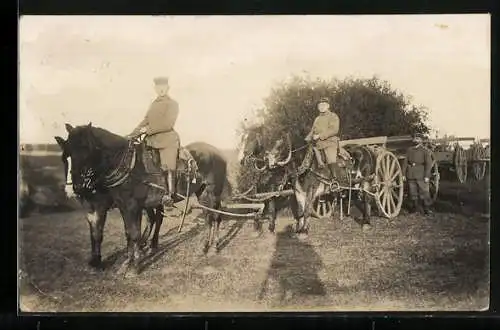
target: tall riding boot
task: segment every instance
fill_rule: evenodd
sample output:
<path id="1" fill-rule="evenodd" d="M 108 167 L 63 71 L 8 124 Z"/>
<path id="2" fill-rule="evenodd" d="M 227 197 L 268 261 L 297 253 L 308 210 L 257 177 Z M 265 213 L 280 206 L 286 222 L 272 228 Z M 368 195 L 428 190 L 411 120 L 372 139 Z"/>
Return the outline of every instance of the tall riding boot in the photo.
<path id="1" fill-rule="evenodd" d="M 168 170 L 164 172 L 164 178 L 166 182 L 166 187 L 165 187 L 167 191 L 165 193 L 161 201 L 163 205 L 167 207 L 171 207 L 173 204 L 172 196 L 171 193 L 172 189 L 171 180 L 170 176 L 171 178 L 170 170 L 169 172 Z"/>
<path id="2" fill-rule="evenodd" d="M 415 200 L 415 208 L 417 213 L 424 214 L 424 210 L 422 206 L 422 205 L 418 199 L 416 202 Z"/>
<path id="3" fill-rule="evenodd" d="M 169 192 L 172 199 L 174 199 L 174 198 L 176 194 L 176 182 L 175 171 L 168 171 L 167 181 L 168 187 Z"/>
<path id="4" fill-rule="evenodd" d="M 410 200 L 408 204 L 408 209 L 409 213 L 413 214 L 414 213 L 416 212 L 416 207 L 418 203 L 418 201 L 414 200 Z"/>
<path id="5" fill-rule="evenodd" d="M 331 173 L 333 181 L 334 180 L 338 179 L 337 178 L 336 168 L 336 164 L 334 163 L 332 164 L 328 164 L 328 167 Z"/>

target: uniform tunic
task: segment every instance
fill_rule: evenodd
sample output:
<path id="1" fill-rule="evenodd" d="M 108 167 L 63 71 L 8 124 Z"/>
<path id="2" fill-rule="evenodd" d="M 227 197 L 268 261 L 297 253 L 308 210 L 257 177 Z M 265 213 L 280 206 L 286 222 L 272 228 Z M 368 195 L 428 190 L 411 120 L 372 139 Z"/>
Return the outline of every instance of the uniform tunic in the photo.
<path id="1" fill-rule="evenodd" d="M 338 115 L 330 111 L 326 111 L 319 114 L 314 121 L 312 128 L 306 139 L 311 139 L 314 134 L 320 135 L 318 140 L 317 140 L 315 145 L 317 149 L 322 150 L 326 158 L 327 164 L 336 163 L 337 157 L 338 145 L 339 139 L 337 135 L 339 131 L 340 121 Z"/>
<path id="2" fill-rule="evenodd" d="M 176 170 L 177 160 L 180 145 L 180 139 L 178 133 L 173 129 L 178 116 L 179 110 L 178 103 L 174 100 L 167 96 L 159 96 L 151 104 L 144 118 L 135 130 L 133 134 L 139 132 L 141 128 L 146 127 L 147 141 L 148 146 L 159 150 L 161 163 L 163 170 Z"/>
<path id="3" fill-rule="evenodd" d="M 424 178 L 430 178 L 432 166 L 431 152 L 426 148 L 420 145 L 414 147 L 410 147 L 407 151 L 402 170 L 408 181 L 410 199 L 415 200 L 419 198 L 427 205 L 430 203 L 430 199 L 429 184 L 424 181 Z"/>

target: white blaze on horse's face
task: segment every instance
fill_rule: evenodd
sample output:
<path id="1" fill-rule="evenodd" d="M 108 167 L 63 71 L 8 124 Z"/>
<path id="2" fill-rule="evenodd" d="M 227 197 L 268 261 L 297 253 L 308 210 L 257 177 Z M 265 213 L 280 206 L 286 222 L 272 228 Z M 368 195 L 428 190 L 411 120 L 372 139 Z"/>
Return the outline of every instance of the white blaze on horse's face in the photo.
<path id="1" fill-rule="evenodd" d="M 65 185 L 65 191 L 67 198 L 71 198 L 75 197 L 75 194 L 73 189 L 72 178 L 71 174 L 72 164 L 71 157 L 67 157 L 68 167 L 67 171 L 67 175 Z"/>
<path id="2" fill-rule="evenodd" d="M 272 168 L 276 166 L 277 166 L 278 159 L 279 155 L 280 147 L 282 146 L 283 142 L 281 139 L 276 142 L 271 151 L 267 153 L 267 158 L 269 167 Z"/>
<path id="3" fill-rule="evenodd" d="M 270 152 L 271 153 L 267 153 L 268 164 L 270 168 L 273 168 L 276 164 L 277 160 L 276 159 L 276 155 L 275 157 L 274 153 Z"/>

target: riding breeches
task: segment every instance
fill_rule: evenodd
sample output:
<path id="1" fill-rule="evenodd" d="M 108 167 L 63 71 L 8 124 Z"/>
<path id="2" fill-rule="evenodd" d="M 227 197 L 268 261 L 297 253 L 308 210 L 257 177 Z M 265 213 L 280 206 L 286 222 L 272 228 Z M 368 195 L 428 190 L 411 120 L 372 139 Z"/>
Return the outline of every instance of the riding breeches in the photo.
<path id="1" fill-rule="evenodd" d="M 320 152 L 323 153 L 326 164 L 333 164 L 337 163 L 337 155 L 338 149 L 336 145 L 331 145 L 333 146 L 328 146 L 322 149 L 320 149 Z"/>
<path id="2" fill-rule="evenodd" d="M 171 147 L 158 149 L 160 157 L 160 161 L 162 169 L 162 170 L 167 171 L 165 170 L 175 171 L 177 167 L 177 162 L 179 150 L 180 149 L 175 146 L 176 147 Z"/>

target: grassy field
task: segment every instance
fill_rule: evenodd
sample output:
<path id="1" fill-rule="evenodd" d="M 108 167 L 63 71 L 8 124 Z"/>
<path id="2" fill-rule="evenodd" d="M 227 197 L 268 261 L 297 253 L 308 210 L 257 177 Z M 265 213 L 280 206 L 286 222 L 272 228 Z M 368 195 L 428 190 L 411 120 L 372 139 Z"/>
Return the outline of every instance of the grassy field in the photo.
<path id="1" fill-rule="evenodd" d="M 31 208 L 31 215 L 20 219 L 20 278 L 21 310 L 26 311 L 250 311 L 275 310 L 480 310 L 488 307 L 489 287 L 489 219 L 484 216 L 487 194 L 484 183 L 455 184 L 442 182 L 440 200 L 435 206 L 435 215 L 428 217 L 403 213 L 392 221 L 374 217 L 372 231 L 363 232 L 355 220 L 357 214 L 342 220 L 313 220 L 309 238 L 300 240 L 290 232 L 291 219 L 283 214 L 279 219 L 277 233 L 255 237 L 251 222 L 228 220 L 223 222 L 224 247 L 218 254 L 205 256 L 200 253 L 205 228 L 192 214 L 180 235 L 176 231 L 179 219 L 167 218 L 162 229 L 159 252 L 143 261 L 143 272 L 138 278 L 129 279 L 116 275 L 117 267 L 125 257 L 125 238 L 123 224 L 116 210 L 110 212 L 104 235 L 103 256 L 106 268 L 102 271 L 94 271 L 86 265 L 90 249 L 89 234 L 83 211 L 65 201 L 60 186 L 64 181 L 59 157 L 26 157 L 22 160 L 23 174 L 30 187 L 30 198 L 46 204 Z M 42 198 L 48 192 L 55 196 Z"/>

